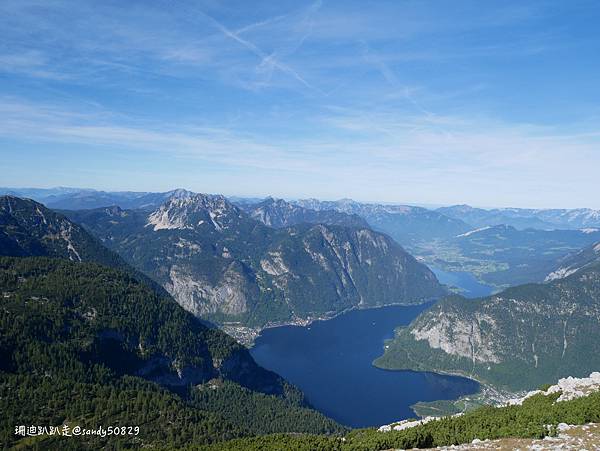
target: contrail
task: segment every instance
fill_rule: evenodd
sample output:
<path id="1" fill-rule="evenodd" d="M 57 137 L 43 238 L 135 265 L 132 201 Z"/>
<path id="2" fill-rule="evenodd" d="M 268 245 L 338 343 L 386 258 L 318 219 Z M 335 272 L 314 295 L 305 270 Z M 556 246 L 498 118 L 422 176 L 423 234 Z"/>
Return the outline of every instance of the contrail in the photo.
<path id="1" fill-rule="evenodd" d="M 248 40 L 241 38 L 238 34 L 233 32 L 211 16 L 201 11 L 199 12 L 210 21 L 213 25 L 227 37 L 237 42 L 260 58 L 261 58 L 261 64 L 268 63 L 285 73 L 291 76 L 307 88 L 320 92 L 320 90 L 309 83 L 294 70 L 288 66 L 280 62 L 272 55 L 268 55 L 257 46 Z"/>

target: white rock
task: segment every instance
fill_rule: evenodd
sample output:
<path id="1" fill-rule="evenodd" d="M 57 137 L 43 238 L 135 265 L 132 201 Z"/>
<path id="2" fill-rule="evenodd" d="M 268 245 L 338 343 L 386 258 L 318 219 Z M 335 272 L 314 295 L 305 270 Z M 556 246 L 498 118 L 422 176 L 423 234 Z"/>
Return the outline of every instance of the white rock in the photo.
<path id="1" fill-rule="evenodd" d="M 568 430 L 572 428 L 573 427 L 565 423 L 559 423 L 557 426 L 558 431 L 562 432 Z"/>
<path id="2" fill-rule="evenodd" d="M 512 399 L 507 402 L 508 405 L 521 405 L 525 399 L 540 393 L 546 394 L 561 393 L 560 397 L 556 400 L 559 402 L 570 400 L 585 396 L 595 391 L 600 390 L 600 372 L 592 372 L 588 378 L 579 378 L 569 377 L 561 379 L 556 384 L 551 386 L 544 392 L 538 390 L 529 392 L 524 397 Z"/>

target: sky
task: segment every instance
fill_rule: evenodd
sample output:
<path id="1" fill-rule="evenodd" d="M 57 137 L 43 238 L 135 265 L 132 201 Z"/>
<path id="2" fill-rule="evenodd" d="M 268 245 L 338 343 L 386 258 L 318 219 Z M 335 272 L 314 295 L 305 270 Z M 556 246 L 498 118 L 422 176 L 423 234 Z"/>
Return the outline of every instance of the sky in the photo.
<path id="1" fill-rule="evenodd" d="M 456 0 L 330 1 L 102 0 L 1 0 L 0 5 L 0 186 L 25 187 L 77 186 L 108 190 L 161 191 L 183 187 L 194 191 L 249 196 L 306 197 L 423 204 L 462 204 L 546 208 L 600 207 L 600 3 L 596 1 L 472 1 Z"/>

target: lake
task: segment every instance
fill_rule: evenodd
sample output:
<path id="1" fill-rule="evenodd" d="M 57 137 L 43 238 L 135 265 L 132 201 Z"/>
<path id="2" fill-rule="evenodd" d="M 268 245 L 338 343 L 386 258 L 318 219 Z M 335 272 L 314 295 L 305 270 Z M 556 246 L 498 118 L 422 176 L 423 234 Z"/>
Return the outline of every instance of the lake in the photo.
<path id="1" fill-rule="evenodd" d="M 490 295 L 495 291 L 494 287 L 482 283 L 472 274 L 468 272 L 451 272 L 442 270 L 434 267 L 430 267 L 440 282 L 445 285 L 457 287 L 461 289 L 461 293 L 460 294 L 468 298 L 482 297 Z"/>
<path id="2" fill-rule="evenodd" d="M 383 353 L 384 340 L 393 337 L 394 328 L 408 323 L 431 304 L 419 306 L 394 306 L 375 309 L 350 311 L 331 320 L 314 322 L 309 327 L 285 326 L 264 330 L 257 339 L 251 353 L 255 360 L 262 366 L 278 373 L 303 390 L 311 404 L 318 410 L 345 425 L 356 427 L 377 426 L 416 416 L 409 406 L 419 401 L 430 401 L 444 399 L 455 399 L 463 395 L 474 393 L 478 390 L 478 383 L 465 378 L 422 372 L 383 370 L 372 366 L 372 361 Z"/>

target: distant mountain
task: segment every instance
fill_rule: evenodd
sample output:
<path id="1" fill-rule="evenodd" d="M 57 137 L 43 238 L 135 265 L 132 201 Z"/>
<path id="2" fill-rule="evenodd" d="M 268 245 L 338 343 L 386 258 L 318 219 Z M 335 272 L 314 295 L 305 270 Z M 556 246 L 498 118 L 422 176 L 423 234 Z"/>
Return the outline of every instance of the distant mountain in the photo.
<path id="1" fill-rule="evenodd" d="M 42 203 L 42 200 L 50 197 L 55 197 L 87 192 L 94 192 L 95 190 L 91 189 L 66 187 L 44 188 L 20 188 L 0 187 L 0 195 L 11 195 L 17 197 L 30 198 Z"/>
<path id="2" fill-rule="evenodd" d="M 600 230 L 591 229 L 581 230 L 541 230 L 533 229 L 519 230 L 511 226 L 503 225 L 487 226 L 466 232 L 447 242 L 458 250 L 463 259 L 475 261 L 485 261 L 488 266 L 495 265 L 495 271 L 480 274 L 482 281 L 496 285 L 515 285 L 530 282 L 542 282 L 565 256 L 593 243 L 600 240 Z"/>
<path id="3" fill-rule="evenodd" d="M 227 196 L 228 200 L 237 206 L 245 210 L 249 208 L 253 205 L 259 204 L 267 199 L 263 198 L 247 197 L 233 196 Z"/>
<path id="4" fill-rule="evenodd" d="M 70 218 L 84 226 L 134 266 L 163 285 L 185 309 L 193 313 L 220 323 L 237 322 L 242 325 L 261 327 L 271 322 L 292 322 L 341 312 L 348 308 L 417 303 L 442 295 L 444 291 L 431 271 L 417 261 L 387 236 L 365 228 L 302 224 L 293 227 L 276 229 L 255 220 L 221 195 L 188 194 L 181 196 L 174 196 L 154 211 L 124 210 L 114 208 L 69 212 Z"/>
<path id="5" fill-rule="evenodd" d="M 399 328 L 394 339 L 386 344 L 385 354 L 374 362 L 379 366 L 391 369 L 425 370 L 463 374 L 498 387 L 514 390 L 531 389 L 569 375 L 582 376 L 600 368 L 600 354 L 598 346 L 600 340 L 600 266 L 596 263 L 568 277 L 545 284 L 531 284 L 514 287 L 492 296 L 478 299 L 455 297 L 444 299 L 420 315 L 407 327 Z"/>
<path id="6" fill-rule="evenodd" d="M 157 206 L 168 197 L 168 193 L 110 193 L 99 191 L 75 193 L 61 196 L 54 196 L 44 199 L 44 202 L 48 207 L 56 209 L 91 209 L 117 205 L 123 208 L 152 208 Z"/>
<path id="7" fill-rule="evenodd" d="M 108 192 L 89 189 L 65 188 L 38 189 L 32 188 L 13 189 L 8 188 L 0 188 L 0 193 L 20 197 L 30 198 L 44 204 L 47 208 L 69 210 L 92 209 L 113 206 L 130 209 L 154 209 L 170 197 L 178 194 L 186 191 L 179 189 L 163 193 L 141 192 Z"/>
<path id="8" fill-rule="evenodd" d="M 509 225 L 519 229 L 535 228 L 544 230 L 561 229 L 576 229 L 600 227 L 600 210 L 584 209 L 530 209 L 510 208 L 488 209 L 475 208 L 467 205 L 457 205 L 455 206 L 438 208 L 437 211 L 447 216 L 464 221 L 476 227 L 502 225 Z"/>
<path id="9" fill-rule="evenodd" d="M 363 228 L 368 228 L 369 224 L 364 219 L 357 215 L 340 212 L 333 210 L 313 210 L 279 199 L 268 198 L 256 204 L 245 204 L 241 206 L 252 218 L 257 220 L 268 226 L 279 228 L 292 226 L 305 223 L 308 224 L 321 224 Z"/>
<path id="10" fill-rule="evenodd" d="M 546 281 L 550 281 L 567 277 L 587 267 L 600 262 L 600 242 L 597 242 L 573 254 L 568 255 L 559 261 L 556 268 L 545 278 Z"/>
<path id="11" fill-rule="evenodd" d="M 386 233 L 429 264 L 447 271 L 468 271 L 476 274 L 481 282 L 500 288 L 530 282 L 541 282 L 556 266 L 560 259 L 600 239 L 600 229 L 588 228 L 577 230 L 558 230 L 545 220 L 560 210 L 538 211 L 541 218 L 531 217 L 533 210 L 507 209 L 489 211 L 465 206 L 443 208 L 433 211 L 418 207 L 393 205 L 363 204 L 347 199 L 332 202 L 310 199 L 291 202 L 305 208 L 318 211 L 333 210 L 362 217 L 376 230 Z M 506 223 L 513 223 L 519 226 L 515 227 Z"/>
<path id="12" fill-rule="evenodd" d="M 425 241 L 433 239 L 442 239 L 454 236 L 472 229 L 471 226 L 459 219 L 452 218 L 435 211 L 413 206 L 372 204 L 361 203 L 348 199 L 344 199 L 337 201 L 321 201 L 314 199 L 307 199 L 292 202 L 305 208 L 319 211 L 330 210 L 357 215 L 365 219 L 373 229 L 386 233 L 404 246 L 413 246 Z"/>

